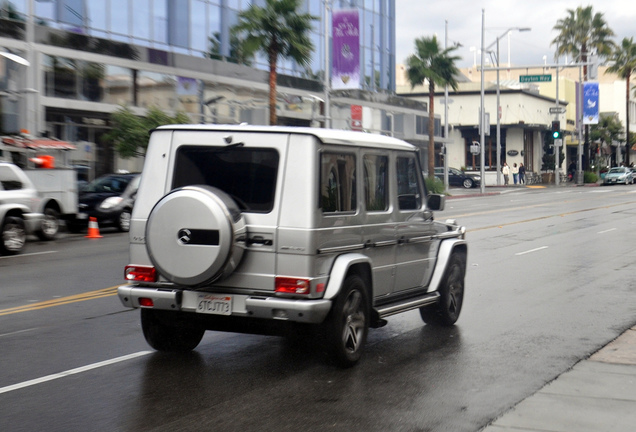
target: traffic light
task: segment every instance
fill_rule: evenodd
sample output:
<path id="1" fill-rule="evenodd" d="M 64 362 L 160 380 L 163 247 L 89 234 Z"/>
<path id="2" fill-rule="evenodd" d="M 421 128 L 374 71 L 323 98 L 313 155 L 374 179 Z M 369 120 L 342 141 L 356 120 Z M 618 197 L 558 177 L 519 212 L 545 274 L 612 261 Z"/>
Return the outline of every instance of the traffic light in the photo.
<path id="1" fill-rule="evenodd" d="M 560 139 L 561 137 L 560 122 L 558 121 L 552 121 L 552 125 L 551 130 L 553 139 Z"/>

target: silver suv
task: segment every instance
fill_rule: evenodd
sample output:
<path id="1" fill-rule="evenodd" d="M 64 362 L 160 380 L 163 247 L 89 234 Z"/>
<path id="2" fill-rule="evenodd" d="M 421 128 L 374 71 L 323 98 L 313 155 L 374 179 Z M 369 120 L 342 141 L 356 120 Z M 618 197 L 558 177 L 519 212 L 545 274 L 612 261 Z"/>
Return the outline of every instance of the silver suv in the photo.
<path id="1" fill-rule="evenodd" d="M 0 253 L 6 255 L 17 254 L 24 248 L 27 235 L 37 233 L 41 228 L 44 215 L 37 211 L 40 207 L 41 199 L 33 184 L 22 170 L 15 165 L 10 163 L 0 162 L 0 230 L 2 238 L 0 245 Z"/>
<path id="2" fill-rule="evenodd" d="M 196 348 L 206 330 L 283 334 L 301 328 L 312 330 L 301 334 L 322 341 L 340 366 L 352 366 L 360 359 L 369 328 L 383 326 L 387 316 L 418 308 L 424 321 L 431 324 L 454 325 L 463 304 L 467 248 L 464 228 L 451 221 L 443 223 L 433 220 L 433 210 L 443 210 L 443 196 L 427 195 L 416 147 L 397 139 L 356 132 L 302 128 L 235 126 L 184 125 L 160 127 L 152 132 L 130 230 L 130 263 L 124 271 L 128 283 L 117 290 L 124 306 L 141 309 L 142 330 L 149 345 L 161 351 L 187 351 Z"/>

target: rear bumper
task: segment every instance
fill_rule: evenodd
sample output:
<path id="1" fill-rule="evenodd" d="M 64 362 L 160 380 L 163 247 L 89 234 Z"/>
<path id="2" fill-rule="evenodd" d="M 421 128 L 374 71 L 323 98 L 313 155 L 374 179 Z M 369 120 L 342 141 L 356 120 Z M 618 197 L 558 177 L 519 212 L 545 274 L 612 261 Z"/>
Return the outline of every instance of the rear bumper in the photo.
<path id="1" fill-rule="evenodd" d="M 323 322 L 330 310 L 332 304 L 331 300 L 320 299 L 312 300 L 287 299 L 274 297 L 241 295 L 232 295 L 233 299 L 231 316 L 239 318 L 243 317 L 267 319 L 313 324 L 318 324 Z M 140 308 L 140 298 L 151 299 L 153 304 L 152 309 L 197 313 L 197 308 L 190 298 L 193 291 L 186 291 L 177 289 L 142 287 L 131 285 L 126 285 L 118 287 L 118 296 L 123 305 L 130 308 Z"/>

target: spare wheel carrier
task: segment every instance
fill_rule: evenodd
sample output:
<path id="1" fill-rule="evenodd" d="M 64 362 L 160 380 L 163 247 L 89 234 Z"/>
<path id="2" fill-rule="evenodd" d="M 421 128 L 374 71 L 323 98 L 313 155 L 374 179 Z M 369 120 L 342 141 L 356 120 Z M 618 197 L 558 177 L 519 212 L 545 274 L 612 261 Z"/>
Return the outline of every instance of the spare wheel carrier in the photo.
<path id="1" fill-rule="evenodd" d="M 227 276 L 235 270 L 241 259 L 244 251 L 246 227 L 242 213 L 234 201 L 223 191 L 209 186 L 198 185 L 179 188 L 170 192 L 159 200 L 150 213 L 146 226 L 146 246 L 151 262 L 164 277 L 177 284 L 192 286 L 213 282 Z"/>

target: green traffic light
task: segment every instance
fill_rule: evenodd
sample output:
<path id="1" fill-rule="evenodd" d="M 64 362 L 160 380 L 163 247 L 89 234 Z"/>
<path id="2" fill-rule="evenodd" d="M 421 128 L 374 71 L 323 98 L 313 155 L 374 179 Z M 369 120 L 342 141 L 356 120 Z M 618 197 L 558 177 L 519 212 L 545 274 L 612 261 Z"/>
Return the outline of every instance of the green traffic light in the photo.
<path id="1" fill-rule="evenodd" d="M 554 131 L 553 134 L 553 138 L 556 139 L 560 138 L 560 132 L 558 131 Z"/>

